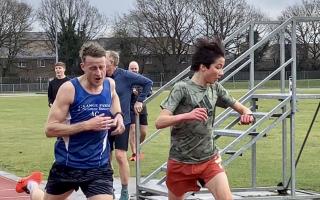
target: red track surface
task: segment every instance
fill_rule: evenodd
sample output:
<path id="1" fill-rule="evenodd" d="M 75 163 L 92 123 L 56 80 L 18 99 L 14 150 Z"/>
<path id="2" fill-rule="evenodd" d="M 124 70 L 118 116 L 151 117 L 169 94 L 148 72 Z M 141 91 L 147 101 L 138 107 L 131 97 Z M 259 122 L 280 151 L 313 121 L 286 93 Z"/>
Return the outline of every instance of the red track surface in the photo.
<path id="1" fill-rule="evenodd" d="M 14 180 L 8 179 L 4 177 L 0 176 L 0 200 L 29 200 L 30 198 L 28 194 L 24 193 L 18 193 L 15 191 L 15 187 L 16 183 Z"/>

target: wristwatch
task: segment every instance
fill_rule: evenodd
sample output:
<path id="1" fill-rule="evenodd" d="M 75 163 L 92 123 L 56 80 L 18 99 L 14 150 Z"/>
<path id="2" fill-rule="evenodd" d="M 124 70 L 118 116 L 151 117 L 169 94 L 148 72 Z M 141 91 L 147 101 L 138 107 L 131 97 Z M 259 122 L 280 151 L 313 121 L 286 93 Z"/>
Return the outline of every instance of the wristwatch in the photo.
<path id="1" fill-rule="evenodd" d="M 124 118 L 124 114 L 121 112 L 117 112 L 113 115 L 114 117 L 119 114 L 123 117 L 121 118 Z"/>

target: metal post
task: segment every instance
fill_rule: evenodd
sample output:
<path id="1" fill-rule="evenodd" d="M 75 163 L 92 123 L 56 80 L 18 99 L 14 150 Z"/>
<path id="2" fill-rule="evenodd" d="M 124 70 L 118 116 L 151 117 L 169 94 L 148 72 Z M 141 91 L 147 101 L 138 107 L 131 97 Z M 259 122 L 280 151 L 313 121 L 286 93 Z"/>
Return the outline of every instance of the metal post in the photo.
<path id="1" fill-rule="evenodd" d="M 256 186 L 256 174 L 257 176 L 256 164 L 257 160 L 256 159 L 256 144 L 255 142 L 252 146 L 251 151 L 251 174 L 252 172 L 251 178 L 251 182 L 252 188 L 255 188 Z M 254 51 L 251 51 L 250 56 L 251 63 L 250 64 L 250 80 L 249 89 L 252 89 L 254 86 Z M 249 35 L 249 43 L 251 49 L 252 45 L 253 47 L 255 42 L 254 39 L 254 23 L 252 23 L 250 24 Z M 253 99 L 251 102 L 252 111 L 256 111 L 256 103 Z M 254 139 L 254 136 L 251 138 Z M 255 131 L 254 129 L 253 131 Z"/>
<path id="2" fill-rule="evenodd" d="M 136 199 L 139 199 L 140 192 L 139 188 L 141 183 L 140 178 L 141 174 L 140 167 L 140 134 L 140 121 L 139 114 L 136 114 L 135 117 L 135 136 L 136 154 Z"/>
<path id="3" fill-rule="evenodd" d="M 163 79 L 164 73 L 160 73 L 160 87 L 164 86 L 163 85 Z"/>
<path id="4" fill-rule="evenodd" d="M 291 67 L 292 85 L 292 92 L 291 107 L 290 128 L 290 146 L 291 156 L 290 160 L 291 170 L 291 194 L 294 198 L 296 195 L 296 180 L 295 159 L 295 123 L 296 103 L 296 21 L 294 18 L 292 21 L 292 31 L 291 35 L 292 41 L 291 48 L 291 52 L 293 60 Z"/>
<path id="5" fill-rule="evenodd" d="M 39 87 L 40 93 L 42 90 L 42 88 L 41 83 L 42 85 L 41 81 L 41 77 L 39 77 L 39 85 L 40 83 Z"/>
<path id="6" fill-rule="evenodd" d="M 292 88 L 293 90 L 292 83 L 292 76 L 289 76 L 288 81 L 289 83 L 288 84 L 289 94 L 292 95 Z"/>
<path id="7" fill-rule="evenodd" d="M 22 87 L 21 76 L 19 76 L 19 90 L 22 91 Z"/>
<path id="8" fill-rule="evenodd" d="M 282 181 L 283 185 L 287 185 L 286 176 L 287 178 L 287 120 L 286 117 L 283 121 L 282 119 Z M 283 28 L 282 31 L 279 33 L 280 37 L 279 46 L 280 44 L 280 66 L 284 64 L 285 62 L 285 42 L 284 44 L 285 38 L 284 34 L 285 32 Z M 285 73 L 285 67 L 280 73 L 280 81 L 281 93 L 285 93 L 285 78 L 286 80 Z M 287 109 L 286 109 L 285 105 L 282 109 L 282 113 L 285 113 Z"/>
<path id="9" fill-rule="evenodd" d="M 55 5 L 55 12 L 54 10 L 55 14 L 55 53 L 56 55 L 55 54 L 56 63 L 57 63 L 59 58 L 58 57 L 58 37 L 57 22 L 57 1 L 54 1 Z"/>
<path id="10" fill-rule="evenodd" d="M 254 51 L 251 51 L 250 56 L 251 63 L 250 64 L 250 87 L 248 88 L 252 89 L 254 86 L 254 79 L 255 81 L 254 72 Z M 250 27 L 249 38 L 249 42 L 250 48 L 255 45 L 254 36 L 254 23 L 251 23 Z"/>
<path id="11" fill-rule="evenodd" d="M 279 34 L 280 35 L 280 39 L 279 43 L 280 47 L 280 66 L 285 63 L 285 41 L 284 30 L 282 29 Z M 280 74 L 280 78 L 281 82 L 280 80 L 281 93 L 285 93 L 285 68 L 281 70 Z"/>
<path id="12" fill-rule="evenodd" d="M 0 79 L 1 93 L 3 92 L 3 84 L 2 77 L 1 75 Z"/>

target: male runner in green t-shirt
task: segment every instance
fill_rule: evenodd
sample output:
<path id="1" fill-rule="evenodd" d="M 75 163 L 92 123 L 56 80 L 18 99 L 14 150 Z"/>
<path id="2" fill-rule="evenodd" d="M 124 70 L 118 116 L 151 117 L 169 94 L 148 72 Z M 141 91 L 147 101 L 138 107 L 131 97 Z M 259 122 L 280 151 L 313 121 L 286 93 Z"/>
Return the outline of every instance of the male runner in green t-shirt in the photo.
<path id="1" fill-rule="evenodd" d="M 223 107 L 231 107 L 242 115 L 240 120 L 242 124 L 248 124 L 254 121 L 252 113 L 249 109 L 237 101 L 217 82 L 223 75 L 223 69 L 225 62 L 224 51 L 220 40 L 215 40 L 199 39 L 196 45 L 196 50 L 192 58 L 191 70 L 195 72 L 191 79 L 187 78 L 175 84 L 168 97 L 161 104 L 162 110 L 156 122 L 156 127 L 159 129 L 171 126 L 171 145 L 167 167 L 167 178 L 166 183 L 168 188 L 169 200 L 180 200 L 184 199 L 185 193 L 191 191 L 199 191 L 200 187 L 197 184 L 198 180 L 201 183 L 212 193 L 216 200 L 227 199 L 232 199 L 232 195 L 229 186 L 228 180 L 225 172 L 221 165 L 221 159 L 215 146 L 212 136 L 213 126 L 216 106 Z"/>

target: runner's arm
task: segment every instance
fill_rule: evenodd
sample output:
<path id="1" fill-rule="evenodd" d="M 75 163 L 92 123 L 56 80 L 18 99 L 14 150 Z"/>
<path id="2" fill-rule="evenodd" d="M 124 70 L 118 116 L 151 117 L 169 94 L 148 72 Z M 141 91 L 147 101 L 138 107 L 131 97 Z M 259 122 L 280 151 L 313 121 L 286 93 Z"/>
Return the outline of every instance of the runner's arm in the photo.
<path id="1" fill-rule="evenodd" d="M 239 102 L 237 100 L 231 107 L 241 115 L 240 118 L 241 125 L 242 124 L 249 124 L 255 121 L 254 120 L 254 119 L 252 111 L 248 108 Z"/>
<path id="2" fill-rule="evenodd" d="M 110 118 L 112 117 L 96 116 L 89 120 L 73 124 L 69 124 L 67 123 L 69 111 L 69 108 L 73 101 L 75 92 L 74 88 L 71 82 L 66 82 L 59 88 L 57 96 L 49 112 L 47 122 L 45 128 L 45 132 L 47 137 L 60 137 L 73 135 L 83 131 L 91 130 L 95 131 L 106 130 L 110 128 L 110 124 L 114 121 Z"/>
<path id="3" fill-rule="evenodd" d="M 163 109 L 160 113 L 160 114 L 155 123 L 157 129 L 160 129 L 175 125 L 179 123 L 184 122 L 195 120 L 200 121 L 206 121 L 208 117 L 207 114 L 207 112 L 205 108 L 195 108 L 190 112 L 181 114 L 173 115 L 174 114 L 170 111 L 166 109 Z"/>
<path id="4" fill-rule="evenodd" d="M 114 122 L 115 130 L 112 131 L 111 135 L 114 135 L 121 134 L 124 132 L 125 128 L 123 120 L 123 115 L 121 111 L 121 107 L 120 100 L 116 92 L 115 87 L 115 83 L 113 79 L 109 78 L 107 78 L 110 82 L 111 89 L 112 95 L 111 93 L 112 98 L 112 102 L 111 111 L 114 116 Z"/>

